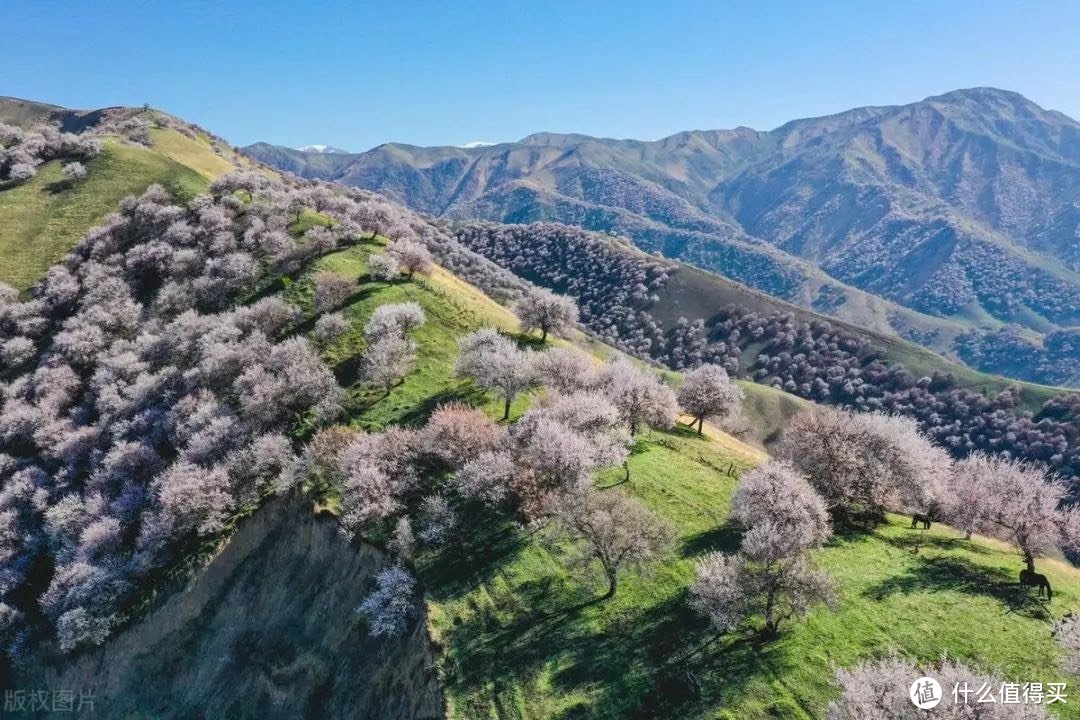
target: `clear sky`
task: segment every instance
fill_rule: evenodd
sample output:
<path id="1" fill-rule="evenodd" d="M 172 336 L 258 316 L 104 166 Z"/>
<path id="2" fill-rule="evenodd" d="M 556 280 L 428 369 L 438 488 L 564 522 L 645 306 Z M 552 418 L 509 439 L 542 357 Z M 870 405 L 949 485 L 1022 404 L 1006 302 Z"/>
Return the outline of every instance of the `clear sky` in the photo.
<path id="1" fill-rule="evenodd" d="M 85 108 L 146 102 L 198 123 L 240 145 L 260 140 L 292 146 L 320 142 L 358 151 L 389 140 L 425 145 L 514 140 L 536 131 L 580 132 L 594 135 L 651 139 L 682 130 L 747 126 L 768 130 L 790 119 L 835 112 L 859 105 L 904 103 L 957 88 L 988 85 L 1019 91 L 1042 105 L 1080 118 L 1080 2 L 923 0 L 846 2 L 823 0 L 536 2 L 515 0 L 335 2 L 253 2 L 0 0 L 0 93 Z"/>

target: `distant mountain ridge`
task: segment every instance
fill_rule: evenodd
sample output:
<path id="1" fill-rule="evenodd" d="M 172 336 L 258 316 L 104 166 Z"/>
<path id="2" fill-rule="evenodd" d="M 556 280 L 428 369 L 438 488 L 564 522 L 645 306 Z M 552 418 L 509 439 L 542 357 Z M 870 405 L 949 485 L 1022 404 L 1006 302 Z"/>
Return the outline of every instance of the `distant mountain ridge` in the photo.
<path id="1" fill-rule="evenodd" d="M 744 128 L 682 132 L 655 141 L 621 140 L 573 134 L 536 133 L 517 142 L 469 148 L 383 144 L 364 153 L 325 157 L 259 144 L 244 149 L 252 156 L 290 172 L 379 191 L 424 213 L 454 219 L 486 219 L 504 222 L 557 221 L 627 236 L 639 247 L 698 265 L 790 301 L 884 331 L 912 337 L 941 352 L 958 356 L 961 336 L 976 332 L 963 343 L 969 358 L 982 354 L 981 338 L 1009 323 L 1038 352 L 1059 353 L 1047 363 L 1080 361 L 1080 340 L 1071 336 L 1080 321 L 1080 123 L 1060 113 L 1044 109 L 1016 93 L 989 88 L 955 91 L 906 105 L 859 108 L 824 117 L 795 120 L 769 132 Z M 1063 343 L 1048 333 L 1071 333 Z M 1054 374 L 1033 379 L 1062 381 Z"/>
<path id="2" fill-rule="evenodd" d="M 299 151 L 308 153 L 331 154 L 349 154 L 349 151 L 324 144 L 314 144 L 312 145 L 308 145 L 297 148 Z"/>

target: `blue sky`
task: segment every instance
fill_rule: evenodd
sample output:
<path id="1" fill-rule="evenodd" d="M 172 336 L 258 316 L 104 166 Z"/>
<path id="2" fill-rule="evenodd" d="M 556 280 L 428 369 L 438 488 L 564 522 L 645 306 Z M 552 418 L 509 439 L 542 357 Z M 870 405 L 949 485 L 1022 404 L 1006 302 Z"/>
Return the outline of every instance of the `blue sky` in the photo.
<path id="1" fill-rule="evenodd" d="M 78 107 L 150 103 L 202 125 L 239 145 L 261 140 L 288 145 L 327 143 L 358 151 L 386 141 L 434 144 L 513 140 L 541 130 L 651 139 L 685 129 L 749 126 L 768 130 L 790 119 L 835 112 L 859 105 L 904 103 L 964 86 L 991 85 L 1019 91 L 1042 105 L 1080 118 L 1080 85 L 1074 79 L 1080 64 L 1080 3 L 1027 1 L 855 2 L 806 1 L 520 2 L 514 0 L 337 2 L 249 2 L 0 0 L 0 19 L 5 45 L 0 64 L 0 93 Z"/>

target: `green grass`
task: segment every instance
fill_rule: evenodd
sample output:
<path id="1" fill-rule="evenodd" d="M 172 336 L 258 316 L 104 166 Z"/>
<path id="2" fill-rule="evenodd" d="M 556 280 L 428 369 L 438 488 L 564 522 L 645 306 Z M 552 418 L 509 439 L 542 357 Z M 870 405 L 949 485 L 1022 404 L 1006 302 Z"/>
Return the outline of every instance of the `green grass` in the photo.
<path id="1" fill-rule="evenodd" d="M 908 529 L 906 517 L 895 516 L 872 533 L 837 537 L 815 557 L 840 585 L 837 609 L 817 608 L 805 622 L 789 625 L 777 641 L 764 642 L 750 629 L 718 637 L 686 607 L 694 560 L 708 550 L 737 548 L 738 533 L 725 523 L 735 479 L 725 474 L 732 461 L 711 443 L 681 432 L 652 434 L 631 461 L 634 479 L 623 487 L 675 524 L 680 536 L 674 556 L 645 575 L 629 575 L 611 602 L 587 604 L 603 586 L 567 572 L 561 550 L 506 524 L 485 523 L 443 556 L 426 557 L 421 565 L 433 635 L 445 652 L 442 669 L 453 718 L 723 718 L 820 717 L 834 692 L 831 685 L 834 669 L 894 648 L 928 661 L 944 652 L 1017 680 L 1065 681 L 1043 607 L 1015 589 L 1019 559 L 990 542 L 967 541 L 940 525 L 925 534 Z M 1080 607 L 1080 574 L 1057 561 L 1042 560 L 1040 566 L 1056 588 L 1051 610 L 1057 615 Z M 688 670 L 701 682 L 701 696 L 677 701 L 679 682 L 666 685 L 668 700 L 658 690 L 665 677 L 682 678 Z M 1061 717 L 1080 717 L 1071 706 L 1056 706 Z"/>
<path id="2" fill-rule="evenodd" d="M 173 129 L 153 129 L 149 130 L 155 151 L 173 160 L 194 170 L 207 179 L 212 180 L 233 170 L 235 164 L 215 153 L 209 140 L 204 137 L 191 138 Z"/>
<path id="3" fill-rule="evenodd" d="M 190 197 L 207 188 L 207 180 L 194 170 L 153 150 L 107 141 L 101 155 L 85 163 L 88 173 L 85 180 L 69 187 L 62 183 L 61 160 L 44 164 L 32 180 L 16 186 L 0 186 L 0 280 L 22 290 L 35 283 L 48 268 L 59 260 L 88 231 L 116 209 L 117 203 L 125 196 L 141 193 L 152 183 L 161 183 L 182 198 Z"/>
<path id="4" fill-rule="evenodd" d="M 417 562 L 427 601 L 429 630 L 441 652 L 440 669 L 452 718 L 725 718 L 820 717 L 833 694 L 833 670 L 894 649 L 926 661 L 945 653 L 1014 680 L 1067 681 L 1050 634 L 1051 617 L 1080 608 L 1080 573 L 1059 560 L 1041 559 L 1038 566 L 1054 584 L 1055 596 L 1049 608 L 1017 590 L 1014 582 L 1021 562 L 1009 549 L 986 539 L 967 541 L 941 524 L 926 533 L 908 529 L 908 518 L 894 515 L 874 531 L 837 536 L 814 557 L 839 582 L 836 608 L 816 608 L 805 621 L 788 625 L 779 639 L 764 643 L 751 626 L 720 637 L 687 607 L 695 560 L 710 550 L 735 550 L 740 534 L 727 523 L 731 493 L 748 460 L 731 445 L 681 429 L 651 433 L 640 441 L 631 460 L 632 480 L 621 486 L 677 527 L 678 541 L 672 556 L 643 574 L 627 573 L 611 601 L 592 602 L 604 589 L 601 579 L 567 570 L 565 546 L 493 514 L 470 515 L 460 537 L 443 551 L 423 554 Z M 362 324 L 378 304 L 414 300 L 424 307 L 429 322 L 414 335 L 420 347 L 418 368 L 386 397 L 373 396 L 352 383 L 352 423 L 372 429 L 392 423 L 419 423 L 439 402 L 458 397 L 498 413 L 498 400 L 451 376 L 459 336 L 489 323 L 510 331 L 514 324 L 504 309 L 447 274 L 391 284 L 366 281 L 365 260 L 383 244 L 372 240 L 319 260 L 318 266 L 358 278 L 358 293 L 346 310 L 354 319 L 354 331 L 323 351 L 340 370 L 363 351 Z M 746 414 L 755 420 L 780 423 L 795 410 L 785 394 L 749 388 Z M 302 305 L 310 304 L 309 275 L 288 288 L 289 297 Z M 680 695 L 688 671 L 700 682 L 700 696 Z M 1080 717 L 1070 704 L 1054 707 L 1060 717 Z M 617 482 L 619 470 L 598 478 L 601 487 Z"/>
<path id="5" fill-rule="evenodd" d="M 685 603 L 696 558 L 713 549 L 734 550 L 740 537 L 727 523 L 731 492 L 749 457 L 736 443 L 680 430 L 650 433 L 640 441 L 630 461 L 633 479 L 622 487 L 672 522 L 679 536 L 673 555 L 644 574 L 628 573 L 610 602 L 589 603 L 602 589 L 600 581 L 566 570 L 565 548 L 497 516 L 471 517 L 462 536 L 442 553 L 422 554 L 417 567 L 427 595 L 429 632 L 442 651 L 440 666 L 452 718 L 717 718 L 820 717 L 832 694 L 833 669 L 895 648 L 925 660 L 944 652 L 1017 680 L 1063 681 L 1044 608 L 1014 590 L 1019 561 L 1011 552 L 990 541 L 965 541 L 942 525 L 925 534 L 907 529 L 907 518 L 895 517 L 872 533 L 841 536 L 816 553 L 816 560 L 839 581 L 840 598 L 836 609 L 817 608 L 805 622 L 789 626 L 779 640 L 763 644 L 750 629 L 718 638 Z M 354 323 L 349 334 L 320 350 L 348 390 L 349 423 L 372 430 L 391 424 L 420 424 L 439 403 L 459 398 L 500 415 L 500 399 L 452 376 L 459 337 L 489 324 L 513 333 L 517 326 L 507 310 L 443 270 L 413 281 L 373 282 L 366 277 L 366 258 L 385 244 L 378 238 L 322 258 L 304 276 L 285 284 L 284 296 L 311 311 L 310 277 L 319 269 L 332 269 L 357 278 L 357 291 L 344 310 Z M 47 164 L 31 183 L 0 191 L 0 279 L 25 288 L 123 197 L 163 180 L 185 195 L 206 187 L 206 176 L 162 153 L 110 143 L 82 185 L 53 192 L 47 186 L 59 180 L 59 163 Z M 364 348 L 361 327 L 378 305 L 412 300 L 424 307 L 428 323 L 413 335 L 419 346 L 417 368 L 386 396 L 366 388 L 358 380 L 356 363 Z M 748 384 L 744 414 L 762 442 L 804 404 L 782 392 Z M 1080 608 L 1080 574 L 1060 561 L 1040 560 L 1040 569 L 1054 583 L 1054 616 Z M 688 671 L 700 681 L 700 697 L 677 698 Z M 291 230 L 299 232 L 324 220 L 307 212 Z M 1075 705 L 1055 706 L 1062 717 L 1080 718 Z M 616 482 L 615 470 L 597 480 L 601 487 Z M 193 148 L 182 144 L 169 150 L 176 158 Z M 608 349 L 577 339 L 577 344 L 602 353 Z M 520 414 L 530 398 L 520 398 L 513 411 Z"/>
<path id="6" fill-rule="evenodd" d="M 733 427 L 746 432 L 738 437 L 742 440 L 766 449 L 771 448 L 779 439 L 782 431 L 793 416 L 814 406 L 812 402 L 772 387 L 739 379 L 738 384 L 743 390 L 744 398 L 741 410 L 741 419 L 733 423 Z"/>
<path id="7" fill-rule="evenodd" d="M 362 244 L 324 257 L 286 293 L 288 299 L 310 312 L 312 304 L 311 277 L 320 270 L 333 270 L 358 280 L 357 292 L 343 310 L 352 322 L 352 331 L 322 349 L 325 360 L 334 368 L 339 380 L 348 388 L 350 413 L 354 424 L 372 431 L 390 424 L 420 424 L 441 403 L 459 400 L 486 407 L 493 413 L 502 411 L 498 396 L 478 392 L 470 382 L 453 377 L 460 337 L 480 327 L 495 326 L 509 332 L 515 327 L 507 311 L 473 289 L 471 293 L 463 291 L 466 286 L 439 269 L 430 277 L 417 277 L 411 281 L 403 279 L 390 283 L 369 280 L 365 260 L 373 252 L 381 252 L 382 242 L 367 241 Z M 400 385 L 393 388 L 388 395 L 364 386 L 358 375 L 358 361 L 364 349 L 362 328 L 374 310 L 381 304 L 415 301 L 425 310 L 426 324 L 411 334 L 419 348 L 416 365 Z M 514 404 L 514 413 L 519 414 L 529 401 L 523 396 Z"/>

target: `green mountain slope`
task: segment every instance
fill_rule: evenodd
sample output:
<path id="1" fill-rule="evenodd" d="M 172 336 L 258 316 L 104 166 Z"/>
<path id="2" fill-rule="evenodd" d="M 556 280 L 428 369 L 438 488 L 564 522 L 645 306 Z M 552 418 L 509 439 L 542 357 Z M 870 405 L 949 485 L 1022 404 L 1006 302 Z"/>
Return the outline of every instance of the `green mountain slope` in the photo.
<path id="1" fill-rule="evenodd" d="M 959 533 L 938 524 L 927 534 L 907 529 L 908 518 L 895 516 L 872 533 L 839 536 L 818 553 L 818 560 L 840 583 L 840 601 L 836 610 L 820 609 L 776 643 L 762 645 L 751 636 L 735 635 L 718 640 L 685 605 L 694 559 L 713 549 L 732 549 L 739 535 L 727 522 L 728 504 L 738 475 L 762 457 L 721 432 L 703 440 L 687 430 L 648 433 L 630 460 L 633 478 L 624 488 L 675 524 L 679 538 L 675 557 L 644 574 L 631 576 L 611 602 L 584 605 L 599 592 L 592 583 L 566 570 L 564 552 L 521 527 L 481 521 L 443 552 L 427 552 L 418 559 L 433 640 L 443 653 L 439 662 L 450 718 L 821 717 L 831 695 L 832 668 L 892 649 L 930 660 L 943 652 L 1012 677 L 1063 681 L 1046 608 L 1017 593 L 1013 578 L 1021 564 L 1010 550 L 988 539 L 963 540 Z M 387 422 L 416 422 L 439 401 L 459 397 L 499 415 L 498 401 L 449 376 L 455 338 L 482 324 L 513 328 L 512 316 L 482 294 L 442 271 L 420 282 L 387 286 L 363 280 L 365 257 L 379 246 L 367 244 L 323 259 L 319 265 L 357 276 L 364 296 L 348 310 L 357 327 L 382 303 L 415 300 L 428 312 L 428 323 L 417 337 L 421 353 L 416 371 L 387 397 L 361 409 L 353 421 L 373 429 Z M 1080 572 L 1057 560 L 1040 561 L 1054 586 L 1053 617 L 1080 607 Z M 745 411 L 756 423 L 771 415 L 770 404 L 806 406 L 776 390 L 756 386 Z M 690 671 L 701 684 L 701 696 L 680 698 L 678 679 Z M 602 487 L 622 479 L 617 472 L 597 479 Z M 1078 717 L 1069 707 L 1060 708 L 1060 717 Z"/>
<path id="2" fill-rule="evenodd" d="M 745 129 L 685 132 L 651 142 L 541 133 L 519 141 L 478 148 L 423 148 L 388 143 L 361 154 L 324 156 L 259 144 L 244 149 L 249 155 L 299 174 L 377 190 L 422 212 L 457 219 L 485 219 L 506 222 L 557 221 L 628 236 L 639 247 L 686 261 L 790 301 L 881 332 L 914 338 L 933 350 L 1021 378 L 1055 383 L 1073 379 L 1067 367 L 1080 359 L 1073 336 L 1051 335 L 1080 325 L 1080 275 L 1075 246 L 1080 178 L 1080 123 L 1042 108 L 1014 93 L 978 87 L 906 105 L 857 109 L 831 116 L 794 121 L 768 133 Z M 1010 364 L 991 334 L 1005 322 L 1027 328 L 1025 357 Z"/>
<path id="3" fill-rule="evenodd" d="M 1021 397 L 1027 408 L 1035 412 L 1050 398 L 1072 390 L 1065 388 L 1026 382 L 1019 382 L 1003 376 L 980 372 L 904 339 L 871 330 L 860 324 L 840 321 L 803 309 L 697 268 L 676 264 L 666 287 L 650 310 L 658 320 L 670 324 L 680 317 L 708 317 L 726 304 L 736 304 L 758 313 L 782 312 L 793 313 L 802 321 L 827 320 L 882 351 L 886 357 L 904 367 L 917 376 L 929 376 L 936 372 L 950 374 L 956 378 L 960 387 L 970 388 L 988 396 L 996 394 L 1013 384 L 1021 388 Z"/>
<path id="4" fill-rule="evenodd" d="M 644 574 L 630 574 L 613 600 L 590 603 L 598 592 L 592 581 L 566 570 L 565 549 L 504 521 L 474 519 L 455 543 L 417 558 L 438 672 L 449 718 L 818 718 L 832 696 L 832 669 L 894 649 L 927 660 L 943 652 L 1010 677 L 1065 681 L 1049 630 L 1049 618 L 1080 608 L 1080 572 L 1057 560 L 1039 560 L 1056 591 L 1050 608 L 1017 591 L 1012 579 L 1021 563 L 1010 551 L 986 539 L 963 540 L 958 533 L 937 524 L 928 534 L 908 529 L 907 518 L 895 516 L 872 532 L 838 536 L 816 558 L 840 583 L 837 608 L 820 608 L 773 643 L 762 643 L 751 634 L 737 633 L 718 638 L 685 605 L 694 560 L 710 550 L 734 548 L 739 536 L 726 519 L 737 475 L 761 459 L 760 454 L 717 432 L 704 439 L 682 429 L 645 435 L 630 461 L 634 479 L 623 488 L 676 525 L 678 540 L 674 556 Z M 256 582 L 248 565 L 238 567 L 245 591 L 235 599 L 260 609 L 291 649 L 286 655 L 260 641 L 230 650 L 247 658 L 246 669 L 220 663 L 206 614 L 162 635 L 170 610 L 193 602 L 175 595 L 97 653 L 44 677 L 58 688 L 110 665 L 109 653 L 156 644 L 154 654 L 213 681 L 184 691 L 191 707 L 208 701 L 204 693 L 256 684 L 259 672 L 276 683 L 289 682 L 299 695 L 316 692 L 290 672 L 296 662 L 313 663 L 311 678 L 326 677 L 360 649 L 369 662 L 405 663 L 399 673 L 387 675 L 382 695 L 370 695 L 367 671 L 334 681 L 346 684 L 329 695 L 309 695 L 331 717 L 342 693 L 360 694 L 377 704 L 392 696 L 413 710 L 371 710 L 370 717 L 417 717 L 431 691 L 423 674 L 408 675 L 422 649 L 374 645 L 349 624 L 355 599 L 342 595 L 343 578 L 365 587 L 366 575 L 342 573 L 351 551 L 340 548 L 338 560 L 327 556 L 324 576 L 305 564 L 305 587 L 327 582 L 334 595 L 319 594 L 321 626 L 299 625 L 303 598 L 282 599 L 278 582 Z M 419 334 L 418 368 L 384 398 L 356 391 L 350 422 L 373 430 L 395 422 L 418 423 L 440 402 L 460 398 L 498 413 L 498 401 L 450 375 L 457 337 L 486 324 L 513 328 L 506 310 L 445 271 L 415 282 L 390 285 L 365 280 L 366 257 L 382 244 L 371 242 L 323 258 L 288 291 L 295 302 L 310 303 L 308 281 L 317 269 L 332 268 L 358 278 L 361 289 L 346 311 L 357 330 L 381 303 L 414 300 L 425 308 L 429 321 Z M 256 549 L 260 573 L 270 579 L 284 573 L 306 545 L 293 548 L 285 529 L 306 523 L 264 510 L 250 519 L 206 572 L 244 550 L 251 534 L 286 532 L 277 551 Z M 117 705 L 144 717 L 147 685 L 138 678 L 158 666 L 139 664 L 116 680 Z M 325 351 L 345 372 L 357 349 L 358 330 Z M 350 643 L 311 640 L 309 630 L 324 633 L 337 622 Z M 193 587 L 199 593 L 217 590 L 210 574 Z M 1059 717 L 1080 717 L 1069 704 L 1057 707 Z M 597 479 L 601 488 L 619 481 L 618 472 Z M 304 539 L 320 557 L 330 549 Z M 215 613 L 237 613 L 217 603 Z M 236 707 L 236 717 L 256 717 Z M 245 624 L 263 616 L 245 614 Z"/>
<path id="5" fill-rule="evenodd" d="M 125 196 L 141 194 L 150 184 L 159 183 L 183 199 L 205 191 L 212 180 L 250 162 L 229 149 L 214 148 L 214 141 L 204 133 L 191 129 L 187 135 L 164 123 L 150 129 L 150 147 L 121 141 L 118 137 L 105 136 L 101 154 L 85 162 L 88 177 L 74 185 L 62 181 L 61 160 L 48 161 L 30 181 L 20 184 L 0 183 L 0 255 L 5 261 L 0 268 L 0 281 L 21 289 L 33 283 L 48 267 L 60 259 L 87 230 L 101 222 Z M 71 111 L 53 106 L 0 97 L 0 122 L 28 127 L 41 123 L 55 122 L 73 131 L 85 130 L 101 121 L 106 111 Z M 151 121 L 188 126 L 156 111 L 110 110 L 145 116 Z"/>

